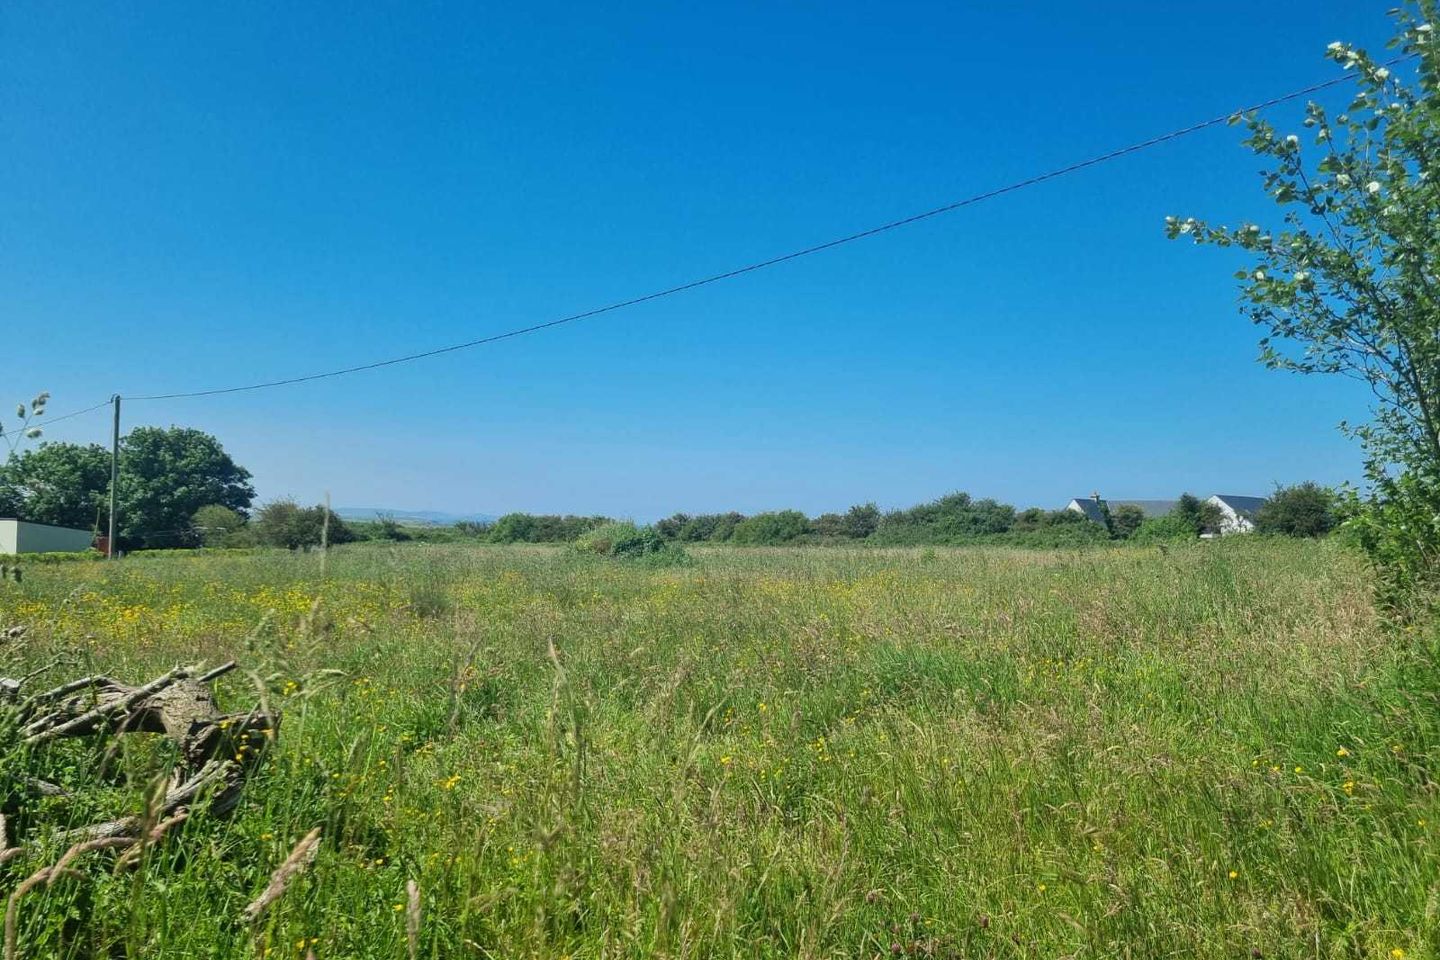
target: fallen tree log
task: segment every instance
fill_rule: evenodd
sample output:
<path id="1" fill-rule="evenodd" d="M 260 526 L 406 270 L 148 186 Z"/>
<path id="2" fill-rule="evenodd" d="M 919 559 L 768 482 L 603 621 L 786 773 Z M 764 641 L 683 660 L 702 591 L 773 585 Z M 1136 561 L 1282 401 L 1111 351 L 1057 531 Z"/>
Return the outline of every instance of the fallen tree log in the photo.
<path id="1" fill-rule="evenodd" d="M 202 674 L 199 667 L 179 667 L 141 686 L 131 686 L 105 676 L 84 677 L 23 699 L 17 696 L 20 682 L 0 678 L 0 690 L 15 690 L 22 743 L 37 749 L 60 739 L 144 733 L 162 734 L 177 745 L 179 757 L 161 798 L 145 817 L 129 817 L 67 831 L 65 837 L 80 840 L 142 836 L 147 821 L 153 823 L 192 809 L 198 801 L 205 800 L 204 814 L 225 817 L 238 804 L 248 775 L 278 732 L 279 718 L 257 707 L 244 714 L 220 714 L 209 684 L 237 667 L 233 661 Z M 31 793 L 50 796 L 65 796 L 64 787 L 30 776 Z"/>

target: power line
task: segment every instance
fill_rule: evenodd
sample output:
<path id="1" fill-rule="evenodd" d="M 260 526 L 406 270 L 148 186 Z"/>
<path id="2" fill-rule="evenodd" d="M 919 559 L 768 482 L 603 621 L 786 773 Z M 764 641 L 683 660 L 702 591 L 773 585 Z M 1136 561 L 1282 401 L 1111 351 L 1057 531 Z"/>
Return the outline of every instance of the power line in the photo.
<path id="1" fill-rule="evenodd" d="M 107 398 L 106 400 L 87 408 L 69 413 L 60 416 L 47 418 L 42 421 L 32 424 L 43 429 L 56 423 L 89 413 L 110 405 L 112 400 Z"/>
<path id="2" fill-rule="evenodd" d="M 304 383 L 401 364 L 515 338 L 627 308 L 751 273 L 904 227 L 1121 158 L 1229 122 L 1244 114 L 1261 111 L 1354 80 L 1356 75 L 1346 74 L 1172 131 L 994 189 L 851 234 L 664 289 L 556 319 L 442 347 L 320 373 L 223 388 L 128 397 L 132 400 L 150 401 L 222 395 Z M 1396 57 L 1381 65 L 1388 67 L 1417 58 L 1417 54 Z"/>

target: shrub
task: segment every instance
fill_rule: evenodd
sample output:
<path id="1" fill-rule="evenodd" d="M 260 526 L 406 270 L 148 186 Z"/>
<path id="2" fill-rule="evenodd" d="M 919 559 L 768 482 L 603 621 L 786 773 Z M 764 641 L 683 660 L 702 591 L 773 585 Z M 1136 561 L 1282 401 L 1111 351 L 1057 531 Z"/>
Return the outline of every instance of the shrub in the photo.
<path id="1" fill-rule="evenodd" d="M 480 521 L 461 520 L 455 523 L 453 529 L 457 536 L 468 538 L 479 538 L 486 535 L 490 529 L 491 523 Z"/>
<path id="2" fill-rule="evenodd" d="M 1075 547 L 1106 543 L 1111 539 L 1105 528 L 1071 511 L 1065 511 L 1080 518 L 1080 522 L 1067 521 L 1026 529 L 1017 528 L 993 537 L 993 542 L 1026 547 Z"/>
<path id="3" fill-rule="evenodd" d="M 684 542 L 725 542 L 731 540 L 738 525 L 746 519 L 744 515 L 736 512 L 721 514 L 704 514 L 691 517 L 680 528 L 678 539 Z"/>
<path id="4" fill-rule="evenodd" d="M 838 539 L 861 540 L 868 538 L 876 529 L 880 520 L 880 512 L 874 503 L 852 506 L 845 514 L 829 513 L 819 515 L 810 525 L 810 531 L 817 537 L 823 539 Z"/>
<path id="5" fill-rule="evenodd" d="M 688 562 L 689 558 L 679 546 L 668 542 L 652 526 L 640 527 L 629 521 L 607 523 L 585 532 L 575 540 L 575 548 L 585 553 L 631 560 L 642 560 L 648 563 L 677 563 Z"/>
<path id="6" fill-rule="evenodd" d="M 575 541 L 582 533 L 613 521 L 605 517 L 585 517 L 569 515 L 535 515 L 515 512 L 501 517 L 487 530 L 486 538 L 493 543 L 565 543 Z"/>
<path id="7" fill-rule="evenodd" d="M 875 542 L 898 545 L 917 544 L 950 544 L 972 542 L 987 535 L 1004 533 L 1015 524 L 1014 507 L 991 499 L 973 500 L 968 493 L 959 492 L 904 510 L 891 511 L 881 518 L 873 535 Z"/>
<path id="8" fill-rule="evenodd" d="M 1204 501 L 1189 493 L 1183 493 L 1169 515 L 1184 523 L 1196 537 L 1204 533 L 1217 531 L 1223 518 L 1222 511 L 1218 505 Z"/>
<path id="9" fill-rule="evenodd" d="M 1122 504 L 1110 511 L 1110 533 L 1117 539 L 1126 540 L 1132 538 L 1143 524 L 1146 518 L 1142 509 L 1134 504 Z"/>
<path id="10" fill-rule="evenodd" d="M 411 534 L 394 519 L 393 515 L 383 514 L 376 518 L 375 526 L 377 538 L 397 542 L 405 542 L 412 539 Z"/>
<path id="11" fill-rule="evenodd" d="M 1369 502 L 1353 502 L 1353 515 L 1345 521 L 1345 532 L 1365 549 L 1379 574 L 1378 596 L 1383 605 L 1400 614 L 1423 611 L 1440 603 L 1440 478 L 1431 478 L 1412 472 L 1392 478 L 1382 478 Z"/>
<path id="12" fill-rule="evenodd" d="M 43 565 L 93 561 L 106 559 L 104 555 L 95 549 L 81 551 L 67 552 L 40 552 L 16 554 L 0 554 L 0 564 L 11 566 L 22 564 L 39 564 Z"/>
<path id="13" fill-rule="evenodd" d="M 1184 517 L 1173 513 L 1158 517 L 1149 517 L 1144 519 L 1129 539 L 1132 543 L 1141 544 L 1194 540 L 1198 535 L 1191 521 Z"/>
<path id="14" fill-rule="evenodd" d="M 734 543 L 748 545 L 777 545 L 791 542 L 809 532 L 809 521 L 803 513 L 793 510 L 762 513 L 745 519 L 735 526 L 732 538 Z"/>
<path id="15" fill-rule="evenodd" d="M 192 517 L 192 527 L 199 542 L 205 547 L 223 547 L 248 545 L 242 542 L 246 539 L 246 518 L 236 510 L 219 504 L 211 504 L 198 509 Z"/>
<path id="16" fill-rule="evenodd" d="M 874 502 L 852 506 L 843 517 L 841 525 L 843 534 L 853 539 L 865 539 L 872 535 L 878 527 L 881 517 L 880 511 Z"/>
<path id="17" fill-rule="evenodd" d="M 1300 537 L 1321 537 L 1332 531 L 1338 523 L 1339 496 L 1332 489 L 1320 486 L 1311 481 L 1292 486 L 1277 488 L 1255 516 L 1256 528 L 1258 532 Z"/>
<path id="18" fill-rule="evenodd" d="M 326 530 L 327 509 L 322 505 L 302 509 L 293 500 L 277 500 L 264 505 L 257 513 L 252 527 L 257 541 L 262 545 L 297 549 L 321 545 L 322 537 L 332 546 L 355 540 L 353 532 L 338 516 L 330 511 Z"/>

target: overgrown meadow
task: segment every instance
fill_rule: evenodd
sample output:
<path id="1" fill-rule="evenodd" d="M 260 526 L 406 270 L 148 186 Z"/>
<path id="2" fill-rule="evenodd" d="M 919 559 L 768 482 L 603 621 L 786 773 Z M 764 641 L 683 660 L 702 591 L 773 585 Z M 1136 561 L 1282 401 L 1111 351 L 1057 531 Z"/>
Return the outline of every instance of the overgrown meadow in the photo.
<path id="1" fill-rule="evenodd" d="M 1439 673 L 1435 629 L 1378 622 L 1362 560 L 1334 544 L 1240 538 L 1161 549 L 699 550 L 690 566 L 655 567 L 552 548 L 358 545 L 320 553 L 201 554 L 26 567 L 23 582 L 0 584 L 0 627 L 28 625 L 0 672 L 15 677 L 60 657 L 40 685 L 98 672 L 138 684 L 180 663 L 240 661 L 217 686 L 224 708 L 243 711 L 262 697 L 284 720 L 230 820 L 193 816 L 123 872 L 105 850 L 75 860 L 76 872 L 12 901 L 19 957 L 467 957 L 1431 957 L 1440 949 Z M 64 852 L 59 830 L 142 809 L 171 764 L 165 740 L 135 735 L 20 748 L 12 735 L 0 773 L 52 778 L 73 795 L 29 802 L 10 828 L 26 851 L 0 867 L 6 892 Z M 318 825 L 323 839 L 314 863 L 257 923 L 240 918 L 300 837 Z M 418 885 L 419 925 L 409 942 L 406 882 Z"/>

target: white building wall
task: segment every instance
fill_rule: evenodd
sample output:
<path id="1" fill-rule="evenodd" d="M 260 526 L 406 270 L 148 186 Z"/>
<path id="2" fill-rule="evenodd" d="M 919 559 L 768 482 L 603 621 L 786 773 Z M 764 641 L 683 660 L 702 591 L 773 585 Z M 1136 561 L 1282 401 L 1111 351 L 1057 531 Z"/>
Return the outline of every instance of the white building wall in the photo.
<path id="1" fill-rule="evenodd" d="M 0 520 L 0 553 L 77 552 L 81 552 L 91 548 L 94 538 L 90 531 L 12 520 Z"/>
<path id="2" fill-rule="evenodd" d="M 1221 513 L 1220 534 L 1225 535 L 1236 533 L 1246 533 L 1254 531 L 1254 525 L 1252 521 L 1237 512 L 1217 496 L 1208 497 L 1207 502 L 1218 507 Z"/>

